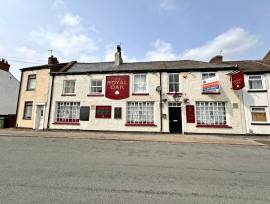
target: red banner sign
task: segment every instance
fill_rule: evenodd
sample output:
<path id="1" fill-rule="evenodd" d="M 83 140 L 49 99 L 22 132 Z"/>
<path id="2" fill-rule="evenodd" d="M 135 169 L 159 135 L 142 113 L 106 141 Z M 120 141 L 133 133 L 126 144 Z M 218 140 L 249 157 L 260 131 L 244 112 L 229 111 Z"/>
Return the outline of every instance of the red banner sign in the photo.
<path id="1" fill-rule="evenodd" d="M 195 110 L 194 105 L 186 105 L 186 117 L 187 123 L 195 123 Z"/>
<path id="2" fill-rule="evenodd" d="M 122 75 L 120 76 L 107 76 L 106 79 L 106 89 L 105 96 L 108 98 L 117 100 L 124 99 L 129 97 L 129 76 L 127 75 Z"/>
<path id="3" fill-rule="evenodd" d="M 244 75 L 243 71 L 238 71 L 240 72 L 234 73 L 231 75 L 232 85 L 232 89 L 234 90 L 238 90 L 242 89 L 245 85 L 244 80 Z"/>
<path id="4" fill-rule="evenodd" d="M 95 117 L 98 118 L 111 118 L 111 106 L 96 106 L 96 113 Z"/>

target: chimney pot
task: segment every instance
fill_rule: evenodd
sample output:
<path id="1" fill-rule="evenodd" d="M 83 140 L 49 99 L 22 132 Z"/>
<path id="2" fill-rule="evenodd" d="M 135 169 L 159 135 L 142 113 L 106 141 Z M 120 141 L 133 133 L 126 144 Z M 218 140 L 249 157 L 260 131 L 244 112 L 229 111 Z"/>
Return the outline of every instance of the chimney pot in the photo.
<path id="1" fill-rule="evenodd" d="M 117 45 L 117 52 L 115 54 L 115 66 L 118 66 L 123 63 L 123 61 L 121 51 L 121 46 L 119 45 Z"/>
<path id="2" fill-rule="evenodd" d="M 55 64 L 59 64 L 58 59 L 52 55 L 48 58 L 48 64 L 51 65 Z"/>
<path id="3" fill-rule="evenodd" d="M 218 55 L 216 56 L 209 60 L 211 61 L 208 62 L 212 63 L 217 64 L 222 64 L 223 60 L 223 56 L 222 55 Z"/>
<path id="4" fill-rule="evenodd" d="M 7 60 L 6 62 L 6 60 L 2 58 L 0 62 L 0 70 L 6 71 L 9 72 L 10 65 L 9 65 Z"/>

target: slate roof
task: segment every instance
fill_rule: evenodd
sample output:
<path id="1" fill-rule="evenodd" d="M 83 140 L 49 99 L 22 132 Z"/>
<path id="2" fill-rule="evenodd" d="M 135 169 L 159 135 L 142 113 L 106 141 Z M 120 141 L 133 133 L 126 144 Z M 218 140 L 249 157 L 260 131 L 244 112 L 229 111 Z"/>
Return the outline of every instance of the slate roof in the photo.
<path id="1" fill-rule="evenodd" d="M 158 61 L 142 62 L 138 62 L 124 63 L 119 66 L 115 66 L 114 62 L 87 63 L 75 63 L 66 70 L 62 70 L 62 74 L 65 72 L 70 74 L 72 73 L 76 74 L 81 73 L 91 73 L 114 72 L 136 72 L 159 71 L 197 71 L 205 70 L 203 71 L 214 70 L 229 70 L 236 69 L 234 66 L 230 65 L 221 64 L 219 65 L 205 62 L 189 60 L 180 60 L 178 61 Z"/>
<path id="2" fill-rule="evenodd" d="M 232 65 L 236 65 L 246 73 L 270 73 L 270 60 L 244 60 L 240 61 L 224 61 L 223 64 Z"/>
<path id="3" fill-rule="evenodd" d="M 48 65 L 48 64 L 36 66 L 26 67 L 19 70 L 23 71 L 30 70 L 47 69 L 52 69 L 52 71 L 57 71 L 61 69 L 70 63 L 60 63 L 58 64 Z"/>

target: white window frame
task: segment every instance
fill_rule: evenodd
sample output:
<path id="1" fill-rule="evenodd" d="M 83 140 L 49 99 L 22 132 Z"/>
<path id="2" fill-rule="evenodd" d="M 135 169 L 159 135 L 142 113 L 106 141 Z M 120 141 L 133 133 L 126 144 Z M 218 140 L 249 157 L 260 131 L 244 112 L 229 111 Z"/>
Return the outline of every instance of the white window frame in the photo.
<path id="1" fill-rule="evenodd" d="M 228 122 L 226 110 L 226 102 L 218 101 L 196 101 L 196 121 L 197 125 L 213 125 L 211 126 L 227 125 Z"/>
<path id="2" fill-rule="evenodd" d="M 99 94 L 103 94 L 104 92 L 103 83 L 103 79 L 91 79 L 90 81 L 89 92 L 90 94 L 94 94 L 98 95 Z M 95 81 L 101 81 L 101 86 L 92 86 L 92 82 Z M 97 87 L 101 87 L 101 92 L 92 92 L 92 88 L 99 88 Z"/>
<path id="3" fill-rule="evenodd" d="M 76 80 L 64 80 L 63 83 L 63 92 L 61 93 L 66 94 L 75 94 L 76 90 Z M 73 90 L 75 91 L 72 92 L 65 92 L 66 88 L 66 83 L 69 82 L 74 82 L 74 86 Z M 70 89 L 68 90 L 70 90 L 72 86 L 67 87 Z"/>
<path id="4" fill-rule="evenodd" d="M 80 102 L 71 102 L 63 101 L 60 101 L 56 102 L 56 114 L 55 121 L 59 123 L 76 123 L 80 121 Z"/>
<path id="5" fill-rule="evenodd" d="M 141 93 L 144 94 L 149 92 L 148 87 L 148 74 L 146 73 L 140 73 L 136 74 L 133 74 L 132 93 L 139 94 Z M 135 77 L 138 76 L 142 76 L 140 75 L 145 75 L 145 91 L 143 92 L 136 92 L 135 89 Z"/>
<path id="6" fill-rule="evenodd" d="M 202 72 L 201 75 L 201 79 L 204 80 L 203 75 L 208 75 L 208 77 L 204 79 L 206 79 L 210 78 L 209 75 L 211 74 L 215 74 L 215 78 L 217 75 L 218 77 L 217 72 Z"/>
<path id="7" fill-rule="evenodd" d="M 129 101 L 131 102 L 127 102 L 127 112 L 126 110 L 127 117 L 127 123 L 130 124 L 154 124 L 155 118 L 154 119 L 155 111 L 155 103 L 150 101 Z"/>
<path id="8" fill-rule="evenodd" d="M 269 120 L 268 109 L 267 107 L 259 106 L 252 106 L 251 108 L 250 106 L 250 111 L 251 123 L 262 123 L 260 124 L 268 123 Z M 254 112 L 261 113 L 265 113 L 266 117 L 266 121 L 253 121 L 252 117 L 252 113 Z M 264 111 L 257 111 L 259 110 L 255 111 L 252 110 L 257 108 L 258 109 L 264 109 Z"/>
<path id="9" fill-rule="evenodd" d="M 264 75 L 257 74 L 255 75 L 248 75 L 247 78 L 248 90 L 255 91 L 266 90 L 265 81 Z M 262 84 L 262 88 L 260 89 L 254 89 L 250 88 L 250 83 L 248 82 L 253 81 L 259 80 L 257 79 L 250 79 L 250 77 L 254 77 L 255 76 L 260 76 L 261 78 Z"/>
<path id="10" fill-rule="evenodd" d="M 178 73 L 168 73 L 168 93 L 180 93 L 180 74 Z M 172 91 L 170 91 L 170 84 L 177 84 L 177 82 L 173 81 L 174 82 L 170 82 L 170 75 L 175 76 L 173 75 L 178 75 L 178 92 Z M 174 77 L 173 78 L 174 80 Z"/>

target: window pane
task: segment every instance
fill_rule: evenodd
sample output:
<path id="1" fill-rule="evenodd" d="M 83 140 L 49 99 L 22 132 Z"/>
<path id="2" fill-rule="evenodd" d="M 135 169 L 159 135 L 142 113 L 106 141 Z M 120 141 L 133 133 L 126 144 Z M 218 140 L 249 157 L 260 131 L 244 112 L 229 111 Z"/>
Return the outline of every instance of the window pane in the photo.
<path id="1" fill-rule="evenodd" d="M 266 122 L 267 120 L 265 111 L 264 113 L 260 112 L 252 112 L 252 121 L 262 122 Z"/>
<path id="2" fill-rule="evenodd" d="M 262 80 L 250 80 L 249 83 L 249 88 L 252 89 L 263 89 Z"/>
<path id="3" fill-rule="evenodd" d="M 36 75 L 29 75 L 28 77 L 27 90 L 34 90 L 36 86 Z"/>
<path id="4" fill-rule="evenodd" d="M 23 118 L 26 119 L 31 119 L 32 113 L 32 104 L 34 103 L 30 102 L 25 102 L 24 113 L 24 114 Z"/>
<path id="5" fill-rule="evenodd" d="M 75 93 L 75 80 L 65 80 L 64 82 L 63 93 L 69 94 L 70 93 Z"/>
<path id="6" fill-rule="evenodd" d="M 145 93 L 146 91 L 146 75 L 144 74 L 136 74 L 138 75 L 134 75 L 134 79 L 133 90 L 135 93 Z"/>
<path id="7" fill-rule="evenodd" d="M 59 122 L 67 122 L 65 123 L 74 122 L 79 122 L 80 110 L 80 103 L 78 102 L 58 102 L 57 105 L 57 114 L 56 121 Z"/>
<path id="8" fill-rule="evenodd" d="M 139 123 L 143 124 L 154 123 L 154 102 L 128 102 L 127 117 L 127 122 L 130 123 Z"/>

